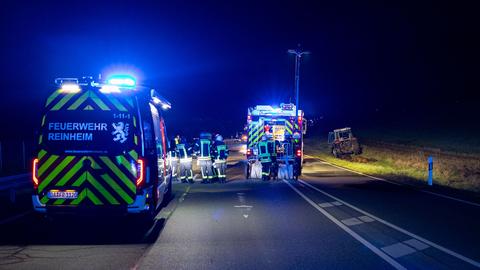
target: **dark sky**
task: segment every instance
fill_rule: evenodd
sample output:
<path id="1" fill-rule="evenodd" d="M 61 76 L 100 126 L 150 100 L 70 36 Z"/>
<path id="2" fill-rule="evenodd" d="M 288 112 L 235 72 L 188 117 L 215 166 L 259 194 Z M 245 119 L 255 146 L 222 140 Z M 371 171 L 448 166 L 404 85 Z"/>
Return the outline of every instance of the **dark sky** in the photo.
<path id="1" fill-rule="evenodd" d="M 478 117 L 476 93 L 479 81 L 479 17 L 473 5 L 456 1 L 445 4 L 435 1 L 423 3 L 399 1 L 392 3 L 353 1 L 272 2 L 244 1 L 193 2 L 161 1 L 150 3 L 142 1 L 114 2 L 62 1 L 2 2 L 0 9 L 1 35 L 1 81 L 0 100 L 2 136 L 30 136 L 40 120 L 39 113 L 44 99 L 53 89 L 53 78 L 90 75 L 121 68 L 137 72 L 140 81 L 154 86 L 170 99 L 175 108 L 168 115 L 169 124 L 174 130 L 206 128 L 229 131 L 242 128 L 248 106 L 288 101 L 294 93 L 294 58 L 286 52 L 300 43 L 313 54 L 303 58 L 300 101 L 309 118 L 320 116 L 338 126 L 400 123 L 414 126 L 431 125 L 466 125 Z"/>

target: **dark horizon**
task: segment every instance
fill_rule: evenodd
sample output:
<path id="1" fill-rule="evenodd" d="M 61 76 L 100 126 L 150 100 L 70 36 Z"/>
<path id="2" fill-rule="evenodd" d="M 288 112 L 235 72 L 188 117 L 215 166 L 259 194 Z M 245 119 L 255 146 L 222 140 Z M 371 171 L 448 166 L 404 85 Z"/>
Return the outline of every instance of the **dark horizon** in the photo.
<path id="1" fill-rule="evenodd" d="M 123 3 L 54 2 L 49 1 L 40 3 L 16 2 L 4 4 L 1 12 L 2 58 L 1 125 L 16 132 L 2 132 L 1 137 L 30 137 L 38 125 L 42 104 L 53 87 L 53 78 L 90 75 L 94 76 L 119 68 L 136 71 L 141 82 L 151 84 L 173 103 L 173 110 L 166 115 L 171 133 L 204 129 L 231 134 L 243 128 L 247 107 L 259 104 L 276 104 L 294 99 L 294 58 L 286 52 L 299 44 L 313 53 L 302 60 L 300 91 L 300 102 L 307 118 L 324 119 L 325 125 L 375 126 L 452 127 L 468 129 L 477 117 L 475 92 L 478 82 L 478 20 L 473 7 L 466 4 L 419 3 L 383 4 L 373 2 L 360 4 L 354 2 L 346 4 L 300 2 L 294 6 L 287 3 L 245 3 L 237 4 L 209 2 L 205 4 Z"/>

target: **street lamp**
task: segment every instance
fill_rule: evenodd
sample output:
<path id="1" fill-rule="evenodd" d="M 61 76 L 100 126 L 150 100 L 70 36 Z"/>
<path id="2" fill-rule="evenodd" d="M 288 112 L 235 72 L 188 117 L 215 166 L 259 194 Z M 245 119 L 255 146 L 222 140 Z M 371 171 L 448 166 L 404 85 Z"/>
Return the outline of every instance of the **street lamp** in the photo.
<path id="1" fill-rule="evenodd" d="M 295 81 L 296 101 L 296 118 L 298 119 L 299 98 L 299 89 L 300 69 L 300 62 L 302 55 L 306 55 L 311 53 L 308 51 L 302 51 L 299 44 L 298 49 L 290 49 L 289 48 L 288 53 L 293 54 L 295 54 Z"/>

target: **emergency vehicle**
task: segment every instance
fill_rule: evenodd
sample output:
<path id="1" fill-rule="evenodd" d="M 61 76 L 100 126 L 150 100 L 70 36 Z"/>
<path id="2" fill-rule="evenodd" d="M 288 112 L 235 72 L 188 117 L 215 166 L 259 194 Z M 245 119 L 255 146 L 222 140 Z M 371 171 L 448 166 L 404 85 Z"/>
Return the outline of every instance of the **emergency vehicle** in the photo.
<path id="1" fill-rule="evenodd" d="M 303 159 L 303 136 L 306 132 L 306 126 L 303 118 L 304 114 L 302 110 L 298 110 L 298 117 L 296 111 L 296 105 L 289 103 L 282 103 L 279 107 L 275 107 L 268 105 L 258 105 L 248 109 L 247 122 L 246 128 L 248 133 L 246 156 L 248 161 L 245 172 L 246 178 L 250 178 L 252 165 L 258 158 L 258 149 L 257 145 L 261 140 L 264 135 L 268 141 L 275 142 L 275 146 L 273 150 L 277 156 L 277 162 L 293 165 L 293 176 L 296 180 L 301 174 Z"/>
<path id="2" fill-rule="evenodd" d="M 168 143 L 165 122 L 162 116 L 162 111 L 169 109 L 172 105 L 152 89 L 137 85 L 134 76 L 110 76 L 106 81 L 96 82 L 91 77 L 75 78 L 59 78 L 55 80 L 56 90 L 46 99 L 38 140 L 38 151 L 33 163 L 32 175 L 34 190 L 32 197 L 33 207 L 36 212 L 45 214 L 66 213 L 139 214 L 136 216 L 152 219 L 163 201 L 171 195 L 172 189 L 171 169 L 167 162 Z"/>

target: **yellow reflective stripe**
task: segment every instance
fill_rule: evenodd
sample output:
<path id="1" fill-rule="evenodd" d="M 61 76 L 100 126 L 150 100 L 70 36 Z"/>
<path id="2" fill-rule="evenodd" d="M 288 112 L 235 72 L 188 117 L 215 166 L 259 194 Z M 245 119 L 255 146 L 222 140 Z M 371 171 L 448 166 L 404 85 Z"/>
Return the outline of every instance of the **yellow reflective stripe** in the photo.
<path id="1" fill-rule="evenodd" d="M 51 109 L 52 111 L 59 110 L 72 98 L 77 94 L 72 93 L 74 94 L 67 94 Z"/>
<path id="2" fill-rule="evenodd" d="M 129 189 L 133 192 L 136 192 L 136 187 L 134 183 L 114 164 L 108 157 L 102 156 L 100 158 L 110 169 Z"/>
<path id="3" fill-rule="evenodd" d="M 44 195 L 46 196 L 42 197 L 43 198 L 39 201 L 43 204 L 46 204 L 47 203 L 49 199 L 48 196 Z"/>
<path id="4" fill-rule="evenodd" d="M 79 178 L 71 185 L 77 187 L 82 185 L 85 181 L 87 177 L 86 174 L 87 173 L 84 173 L 80 175 Z"/>
<path id="5" fill-rule="evenodd" d="M 103 110 L 108 110 L 106 111 L 110 110 L 110 108 L 92 91 L 90 91 L 90 96 L 93 101 Z"/>
<path id="6" fill-rule="evenodd" d="M 59 156 L 53 155 L 49 157 L 45 163 L 41 166 L 40 167 L 38 171 L 38 175 L 41 176 L 49 167 Z"/>
<path id="7" fill-rule="evenodd" d="M 61 172 L 74 158 L 73 156 L 67 156 L 48 176 L 39 183 L 38 190 L 41 191 Z"/>
<path id="8" fill-rule="evenodd" d="M 130 152 L 129 150 L 129 153 L 134 160 L 137 160 L 138 159 L 138 155 L 136 151 L 135 150 L 131 150 Z"/>
<path id="9" fill-rule="evenodd" d="M 88 198 L 96 205 L 103 205 L 103 204 L 99 198 L 92 192 L 88 189 L 87 188 L 87 193 L 86 193 Z"/>
<path id="10" fill-rule="evenodd" d="M 42 149 L 42 150 L 39 151 L 38 156 L 38 157 L 40 161 L 47 152 L 46 151 Z"/>
<path id="11" fill-rule="evenodd" d="M 91 174 L 87 172 L 88 176 L 87 177 L 87 181 L 91 183 L 93 187 L 97 190 L 108 200 L 110 204 L 119 204 L 119 202 L 101 185 Z M 88 196 L 90 192 L 88 192 L 87 195 Z"/>
<path id="12" fill-rule="evenodd" d="M 108 174 L 104 174 L 100 176 L 105 180 L 105 182 L 108 184 L 118 193 L 118 195 L 124 199 L 127 204 L 129 204 L 133 203 L 134 200 L 111 178 Z"/>
<path id="13" fill-rule="evenodd" d="M 111 101 L 113 105 L 120 111 L 128 111 L 127 108 L 126 108 L 120 103 L 117 98 L 111 95 L 110 95 L 106 97 L 108 98 L 106 99 L 109 99 L 110 103 Z"/>
<path id="14" fill-rule="evenodd" d="M 56 184 L 56 186 L 63 186 L 67 181 L 71 179 L 76 172 L 82 167 L 84 158 L 83 158 L 75 164 Z"/>
<path id="15" fill-rule="evenodd" d="M 79 204 L 86 196 L 86 190 L 88 189 L 83 189 L 78 195 L 78 197 L 72 201 L 71 202 L 70 204 L 75 205 Z"/>
<path id="16" fill-rule="evenodd" d="M 49 96 L 45 105 L 45 107 L 48 107 L 51 102 L 60 94 L 60 91 L 58 90 L 56 91 Z"/>
<path id="17" fill-rule="evenodd" d="M 90 91 L 86 92 L 75 101 L 72 105 L 68 107 L 68 110 L 75 110 L 88 98 L 89 92 Z"/>

